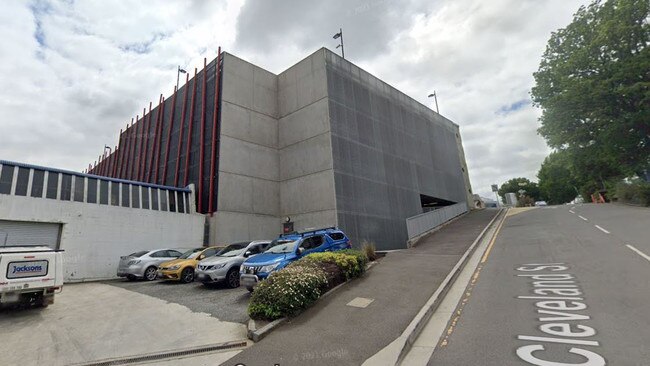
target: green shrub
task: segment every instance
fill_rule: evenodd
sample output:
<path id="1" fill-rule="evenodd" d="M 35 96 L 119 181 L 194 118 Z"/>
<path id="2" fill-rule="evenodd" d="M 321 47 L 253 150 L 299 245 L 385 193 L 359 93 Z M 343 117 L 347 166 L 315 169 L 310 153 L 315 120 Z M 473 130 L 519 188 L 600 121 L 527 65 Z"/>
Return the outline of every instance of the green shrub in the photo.
<path id="1" fill-rule="evenodd" d="M 340 267 L 334 263 L 330 262 L 311 260 L 304 260 L 302 259 L 297 261 L 293 262 L 286 267 L 289 268 L 299 267 L 304 268 L 317 268 L 323 271 L 327 278 L 328 286 L 328 290 L 346 281 L 346 277 Z"/>
<path id="2" fill-rule="evenodd" d="M 365 270 L 365 266 L 367 262 L 367 258 L 364 253 L 354 250 L 341 250 L 343 251 L 314 253 L 303 258 L 299 261 L 316 262 L 321 262 L 332 263 L 339 267 L 345 276 L 346 280 L 347 280 L 361 276 Z"/>
<path id="3" fill-rule="evenodd" d="M 365 254 L 369 261 L 374 261 L 377 259 L 376 248 L 375 244 L 373 242 L 364 240 L 362 243 L 362 252 Z"/>
<path id="4" fill-rule="evenodd" d="M 310 306 L 314 302 L 327 290 L 328 283 L 325 272 L 316 266 L 295 266 L 272 273 L 266 280 L 259 283 L 252 295 L 248 310 L 249 316 L 254 319 L 274 320 L 286 316 L 291 316 Z"/>
<path id="5" fill-rule="evenodd" d="M 650 206 L 650 183 L 638 180 L 629 183 L 623 182 L 619 182 L 616 186 L 616 196 L 618 200 L 623 202 L 643 205 Z"/>

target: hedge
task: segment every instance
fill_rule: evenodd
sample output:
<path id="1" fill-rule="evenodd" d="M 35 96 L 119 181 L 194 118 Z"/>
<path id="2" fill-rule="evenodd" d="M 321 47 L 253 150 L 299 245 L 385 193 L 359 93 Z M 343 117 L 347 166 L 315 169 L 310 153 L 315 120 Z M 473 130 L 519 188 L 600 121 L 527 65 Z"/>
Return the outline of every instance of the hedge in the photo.
<path id="1" fill-rule="evenodd" d="M 314 253 L 306 256 L 284 268 L 271 274 L 267 279 L 259 283 L 253 292 L 248 309 L 249 316 L 254 319 L 274 320 L 283 317 L 296 315 L 301 311 L 307 308 L 317 300 L 325 292 L 339 284 L 363 274 L 368 260 L 364 253 L 354 250 L 344 250 L 335 252 Z"/>

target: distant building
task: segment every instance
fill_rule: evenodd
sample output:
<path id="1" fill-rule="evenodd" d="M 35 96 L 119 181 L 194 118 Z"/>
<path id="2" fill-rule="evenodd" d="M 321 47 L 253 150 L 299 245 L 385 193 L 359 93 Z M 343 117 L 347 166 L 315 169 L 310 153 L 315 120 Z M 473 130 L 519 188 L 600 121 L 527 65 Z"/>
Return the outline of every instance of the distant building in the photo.
<path id="1" fill-rule="evenodd" d="M 358 247 L 364 239 L 375 242 L 379 250 L 406 247 L 407 233 L 405 219 L 435 208 L 462 202 L 472 206 L 473 198 L 458 125 L 332 52 L 323 48 L 278 75 L 272 73 L 227 53 L 221 53 L 169 98 L 161 99 L 158 107 L 147 111 L 119 135 L 119 147 L 89 171 L 93 174 L 177 187 L 195 184 L 197 212 L 208 214 L 209 243 L 224 243 L 248 239 L 272 238 L 281 231 L 283 219 L 288 216 L 297 229 L 336 226 L 341 227 Z"/>

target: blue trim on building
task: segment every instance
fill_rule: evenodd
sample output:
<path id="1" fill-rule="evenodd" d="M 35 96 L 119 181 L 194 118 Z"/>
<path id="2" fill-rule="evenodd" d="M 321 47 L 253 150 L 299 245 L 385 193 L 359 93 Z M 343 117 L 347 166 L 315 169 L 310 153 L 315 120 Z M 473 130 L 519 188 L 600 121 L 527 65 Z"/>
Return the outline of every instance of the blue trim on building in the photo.
<path id="1" fill-rule="evenodd" d="M 29 164 L 10 161 L 4 160 L 0 160 L 0 164 L 4 165 L 15 166 L 29 169 L 33 169 L 57 173 L 69 174 L 75 176 L 91 178 L 101 180 L 135 185 L 152 188 L 165 189 L 165 190 L 189 193 L 192 191 L 188 188 L 183 188 L 153 184 L 144 182 L 121 179 L 82 173 L 60 169 L 52 168 Z"/>

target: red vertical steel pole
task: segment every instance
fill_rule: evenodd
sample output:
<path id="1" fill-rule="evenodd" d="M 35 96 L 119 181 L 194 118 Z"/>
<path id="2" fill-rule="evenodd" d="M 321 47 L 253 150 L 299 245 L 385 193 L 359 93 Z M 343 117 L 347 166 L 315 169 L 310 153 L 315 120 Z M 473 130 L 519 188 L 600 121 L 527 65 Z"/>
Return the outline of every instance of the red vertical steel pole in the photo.
<path id="1" fill-rule="evenodd" d="M 157 142 L 158 140 L 157 146 L 155 170 L 154 179 L 154 184 L 159 184 L 158 181 L 159 168 L 161 160 L 161 155 L 162 137 L 164 121 L 164 113 L 165 99 L 161 94 L 162 100 L 162 106 L 160 112 L 160 119 L 157 130 Z"/>
<path id="2" fill-rule="evenodd" d="M 123 141 L 122 134 L 123 132 L 121 128 L 118 140 L 118 152 L 119 150 L 118 157 L 118 162 L 116 172 L 116 176 L 117 178 L 121 178 L 122 171 L 123 157 Z"/>
<path id="3" fill-rule="evenodd" d="M 118 177 L 116 176 L 117 172 L 117 168 L 119 164 L 119 153 L 118 146 L 116 146 L 114 152 L 115 158 L 115 162 L 113 165 L 112 177 Z M 120 140 L 121 135 L 121 131 L 120 130 L 120 135 L 118 138 L 118 144 L 121 142 L 121 138 Z"/>
<path id="4" fill-rule="evenodd" d="M 136 115 L 136 119 L 135 126 L 132 122 L 131 129 L 131 147 L 130 158 L 131 162 L 130 166 L 128 179 L 133 181 L 133 177 L 136 159 L 136 154 L 135 156 L 136 151 L 137 139 L 137 125 L 139 121 L 139 115 Z"/>
<path id="5" fill-rule="evenodd" d="M 117 156 L 118 158 L 117 149 L 117 144 L 114 148 L 113 153 L 114 158 L 113 161 L 113 166 L 111 174 L 111 177 L 115 178 L 115 173 L 117 165 Z"/>
<path id="6" fill-rule="evenodd" d="M 189 122 L 188 131 L 188 138 L 186 150 L 186 159 L 184 177 L 184 186 L 188 186 L 189 172 L 190 154 L 190 150 L 192 142 L 192 135 L 193 123 L 195 104 L 195 98 L 197 87 L 197 69 L 195 68 L 192 97 L 191 96 L 190 114 L 188 124 Z"/>
<path id="7" fill-rule="evenodd" d="M 127 124 L 127 127 L 125 131 L 125 142 L 126 140 L 125 148 L 124 171 L 123 177 L 124 179 L 128 179 L 129 175 L 129 169 L 132 163 L 131 162 L 131 153 L 130 155 L 131 149 L 132 141 L 130 136 L 131 132 L 130 130 L 132 126 L 133 119 L 132 118 L 131 125 Z"/>
<path id="8" fill-rule="evenodd" d="M 98 155 L 98 165 L 97 167 L 98 175 L 102 175 L 102 155 Z"/>
<path id="9" fill-rule="evenodd" d="M 144 144 L 143 156 L 141 160 L 141 168 L 139 176 L 139 180 L 142 181 L 145 177 L 146 162 L 148 153 L 149 145 L 150 128 L 151 122 L 151 116 L 152 104 L 150 101 L 149 108 L 149 112 L 146 119 L 144 120 L 144 124 L 143 128 L 145 132 L 143 136 L 144 141 L 143 146 Z"/>
<path id="10" fill-rule="evenodd" d="M 212 214 L 214 211 L 214 198 L 215 170 L 216 166 L 215 162 L 216 158 L 217 129 L 219 106 L 218 107 L 219 95 L 220 72 L 221 52 L 220 46 L 218 49 L 218 55 L 216 60 L 214 100 L 213 119 L 212 124 L 211 147 L 210 173 L 209 194 L 209 208 L 208 213 Z"/>
<path id="11" fill-rule="evenodd" d="M 174 119 L 176 100 L 176 95 L 177 91 L 175 86 L 174 89 L 174 93 L 172 97 L 171 116 L 170 122 L 167 135 L 164 164 L 162 178 L 162 185 L 165 185 L 167 177 L 167 169 L 170 162 L 169 156 L 169 152 L 171 141 L 171 135 L 173 131 Z M 180 133 L 179 136 L 180 139 Z"/>
<path id="12" fill-rule="evenodd" d="M 182 141 L 184 125 L 185 120 L 186 106 L 188 98 L 189 90 L 189 73 L 186 73 L 186 89 L 184 93 L 183 106 L 181 112 L 181 120 L 179 130 L 178 146 L 177 151 L 175 172 L 174 179 L 174 186 L 178 186 L 179 175 L 180 163 L 180 158 L 182 146 Z"/>
<path id="13" fill-rule="evenodd" d="M 108 163 L 107 172 L 107 176 L 111 177 L 113 164 L 113 152 L 111 152 L 108 156 Z"/>
<path id="14" fill-rule="evenodd" d="M 149 167 L 147 171 L 147 177 L 146 181 L 151 183 L 152 171 L 154 167 L 154 157 L 156 150 L 156 144 L 158 136 L 157 130 L 159 124 L 162 107 L 162 93 L 159 99 L 159 105 L 157 109 L 158 110 L 157 115 L 156 124 L 154 127 L 154 133 L 152 146 L 151 155 L 149 159 Z"/>
<path id="15" fill-rule="evenodd" d="M 135 125 L 138 132 L 137 135 L 136 142 L 138 142 L 137 151 L 136 168 L 134 172 L 134 180 L 139 180 L 141 162 L 142 158 L 142 143 L 143 139 L 144 127 L 146 112 L 146 108 L 143 108 L 143 118 L 139 124 L 140 126 Z"/>
<path id="16" fill-rule="evenodd" d="M 199 146 L 200 150 L 199 154 L 200 158 L 199 165 L 198 198 L 198 211 L 203 214 L 202 204 L 204 173 L 205 131 L 205 112 L 206 92 L 207 70 L 206 71 L 207 63 L 207 58 L 204 58 L 204 65 L 202 83 L 201 108 L 200 136 L 200 144 Z"/>

